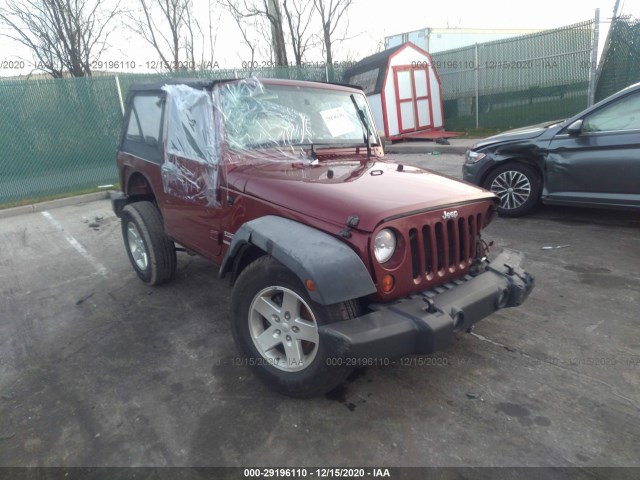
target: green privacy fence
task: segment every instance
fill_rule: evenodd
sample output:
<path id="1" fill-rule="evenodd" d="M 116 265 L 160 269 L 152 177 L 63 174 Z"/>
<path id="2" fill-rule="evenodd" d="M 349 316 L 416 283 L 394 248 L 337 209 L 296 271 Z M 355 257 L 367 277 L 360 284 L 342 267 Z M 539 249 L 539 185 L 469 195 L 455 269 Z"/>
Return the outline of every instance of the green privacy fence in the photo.
<path id="1" fill-rule="evenodd" d="M 640 19 L 634 20 L 628 16 L 616 18 L 612 24 L 608 39 L 605 45 L 600 65 L 601 69 L 595 94 L 596 101 L 601 100 L 625 87 L 640 81 Z"/>
<path id="2" fill-rule="evenodd" d="M 587 107 L 590 76 L 596 72 L 591 58 L 594 42 L 594 21 L 588 21 L 560 28 L 503 40 L 494 41 L 432 54 L 433 60 L 442 82 L 445 127 L 450 130 L 460 130 L 477 127 L 507 129 L 567 117 Z"/>
<path id="3" fill-rule="evenodd" d="M 0 203 L 80 190 L 115 181 L 117 176 L 114 165 L 116 137 L 121 116 L 114 77 L 56 80 L 0 81 Z"/>
<path id="4" fill-rule="evenodd" d="M 21 200 L 74 192 L 116 182 L 115 153 L 121 118 L 117 83 L 125 97 L 129 87 L 135 82 L 160 81 L 166 74 L 122 74 L 87 78 L 23 80 L 0 79 L 0 205 Z M 596 71 L 592 60 L 595 21 L 588 21 L 565 27 L 509 39 L 490 42 L 433 54 L 434 63 L 442 81 L 445 128 L 456 131 L 474 127 L 506 129 L 568 117 L 588 106 L 590 80 Z M 595 94 L 597 100 L 640 79 L 640 22 L 620 18 L 614 25 L 603 59 L 603 66 Z M 216 79 L 256 77 L 327 81 L 342 81 L 345 68 L 329 69 L 316 65 L 297 68 L 217 70 L 179 73 L 179 77 Z"/>
<path id="5" fill-rule="evenodd" d="M 121 115 L 117 84 L 119 83 L 124 99 L 130 86 L 135 82 L 159 81 L 169 75 L 157 74 L 127 74 L 118 76 L 104 76 L 87 78 L 14 80 L 0 79 L 0 205 L 27 199 L 34 199 L 55 195 L 76 192 L 118 182 L 115 164 L 116 145 L 120 129 Z M 331 71 L 319 66 L 311 68 L 288 68 L 245 70 L 219 70 L 179 73 L 179 78 L 207 78 L 211 79 L 240 78 L 253 75 L 268 78 L 287 78 L 324 81 L 328 78 L 342 79 L 342 68 Z"/>

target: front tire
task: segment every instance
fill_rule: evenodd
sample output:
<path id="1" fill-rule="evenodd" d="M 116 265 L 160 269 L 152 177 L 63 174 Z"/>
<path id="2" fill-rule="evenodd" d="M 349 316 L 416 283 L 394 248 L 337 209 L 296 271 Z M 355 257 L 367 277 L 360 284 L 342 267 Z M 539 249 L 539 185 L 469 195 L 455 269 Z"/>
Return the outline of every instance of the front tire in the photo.
<path id="1" fill-rule="evenodd" d="M 287 268 L 271 256 L 262 256 L 244 269 L 234 287 L 231 297 L 231 318 L 234 340 L 246 363 L 258 377 L 274 390 L 283 394 L 296 397 L 311 397 L 326 393 L 344 381 L 352 369 L 344 365 L 332 365 L 328 350 L 318 335 L 319 326 L 356 317 L 359 313 L 358 304 L 352 301 L 327 306 L 316 303 L 308 295 L 300 280 Z"/>
<path id="2" fill-rule="evenodd" d="M 128 204 L 123 208 L 121 216 L 122 233 L 126 250 L 130 261 L 140 279 L 145 283 L 152 286 L 162 284 L 171 280 L 175 274 L 177 261 L 174 243 L 164 233 L 162 218 L 158 209 L 153 203 L 145 201 Z"/>
<path id="3" fill-rule="evenodd" d="M 499 167 L 493 170 L 486 179 L 483 186 L 497 195 L 500 200 L 497 210 L 499 215 L 507 217 L 516 217 L 524 215 L 533 210 L 539 201 L 541 193 L 541 181 L 540 176 L 534 168 L 528 165 L 521 163 L 511 163 Z"/>

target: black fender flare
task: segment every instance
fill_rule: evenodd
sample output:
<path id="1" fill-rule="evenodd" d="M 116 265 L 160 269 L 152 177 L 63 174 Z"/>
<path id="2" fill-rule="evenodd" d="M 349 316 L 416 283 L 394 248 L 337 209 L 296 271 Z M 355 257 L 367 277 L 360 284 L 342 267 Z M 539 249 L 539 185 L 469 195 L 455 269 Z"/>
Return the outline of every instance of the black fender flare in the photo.
<path id="1" fill-rule="evenodd" d="M 345 243 L 319 230 L 287 218 L 268 215 L 245 223 L 236 232 L 220 267 L 219 277 L 222 278 L 233 269 L 234 260 L 247 244 L 252 244 L 275 258 L 288 268 L 305 284 L 306 280 L 312 280 L 316 288 L 312 291 L 307 289 L 312 300 L 324 305 L 329 305 L 362 297 L 377 292 L 376 287 L 360 257 Z"/>

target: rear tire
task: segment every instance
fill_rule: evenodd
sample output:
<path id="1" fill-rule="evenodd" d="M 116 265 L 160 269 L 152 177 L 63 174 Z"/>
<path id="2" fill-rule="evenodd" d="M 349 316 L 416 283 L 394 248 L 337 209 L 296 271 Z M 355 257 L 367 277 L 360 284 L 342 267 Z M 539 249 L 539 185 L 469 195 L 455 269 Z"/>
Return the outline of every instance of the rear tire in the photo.
<path id="1" fill-rule="evenodd" d="M 512 163 L 498 167 L 490 172 L 483 185 L 487 189 L 499 196 L 500 202 L 497 210 L 499 215 L 507 217 L 517 217 L 527 214 L 535 208 L 539 201 L 542 188 L 542 183 L 539 175 L 535 168 L 523 163 Z"/>
<path id="2" fill-rule="evenodd" d="M 244 361 L 263 382 L 279 393 L 295 397 L 311 397 L 321 395 L 333 389 L 346 379 L 352 369 L 343 364 L 333 365 L 326 346 L 320 340 L 318 333 L 319 326 L 356 317 L 360 314 L 359 305 L 355 300 L 328 306 L 319 304 L 311 300 L 300 280 L 286 267 L 270 256 L 262 256 L 245 268 L 235 284 L 231 297 L 231 320 L 234 339 Z"/>
<path id="3" fill-rule="evenodd" d="M 140 279 L 145 283 L 152 286 L 162 284 L 171 280 L 175 274 L 177 261 L 174 243 L 168 238 L 164 232 L 162 217 L 158 209 L 152 202 L 142 201 L 129 204 L 123 208 L 121 216 L 122 233 L 126 251 L 133 267 Z"/>

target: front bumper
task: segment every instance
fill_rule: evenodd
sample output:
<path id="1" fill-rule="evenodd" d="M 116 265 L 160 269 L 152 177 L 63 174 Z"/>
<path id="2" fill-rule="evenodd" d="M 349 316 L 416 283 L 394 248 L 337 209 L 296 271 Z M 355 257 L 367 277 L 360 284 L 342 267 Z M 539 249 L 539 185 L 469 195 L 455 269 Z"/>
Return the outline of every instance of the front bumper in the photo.
<path id="1" fill-rule="evenodd" d="M 447 348 L 451 344 L 454 333 L 467 329 L 477 322 L 500 309 L 519 306 L 524 302 L 534 287 L 534 278 L 521 268 L 523 254 L 506 249 L 490 263 L 485 264 L 482 272 L 473 277 L 468 276 L 451 284 L 388 304 L 377 304 L 370 307 L 373 311 L 357 318 L 320 327 L 321 340 L 329 350 L 328 355 L 334 358 L 363 359 L 395 358 L 411 354 L 426 354 Z"/>

